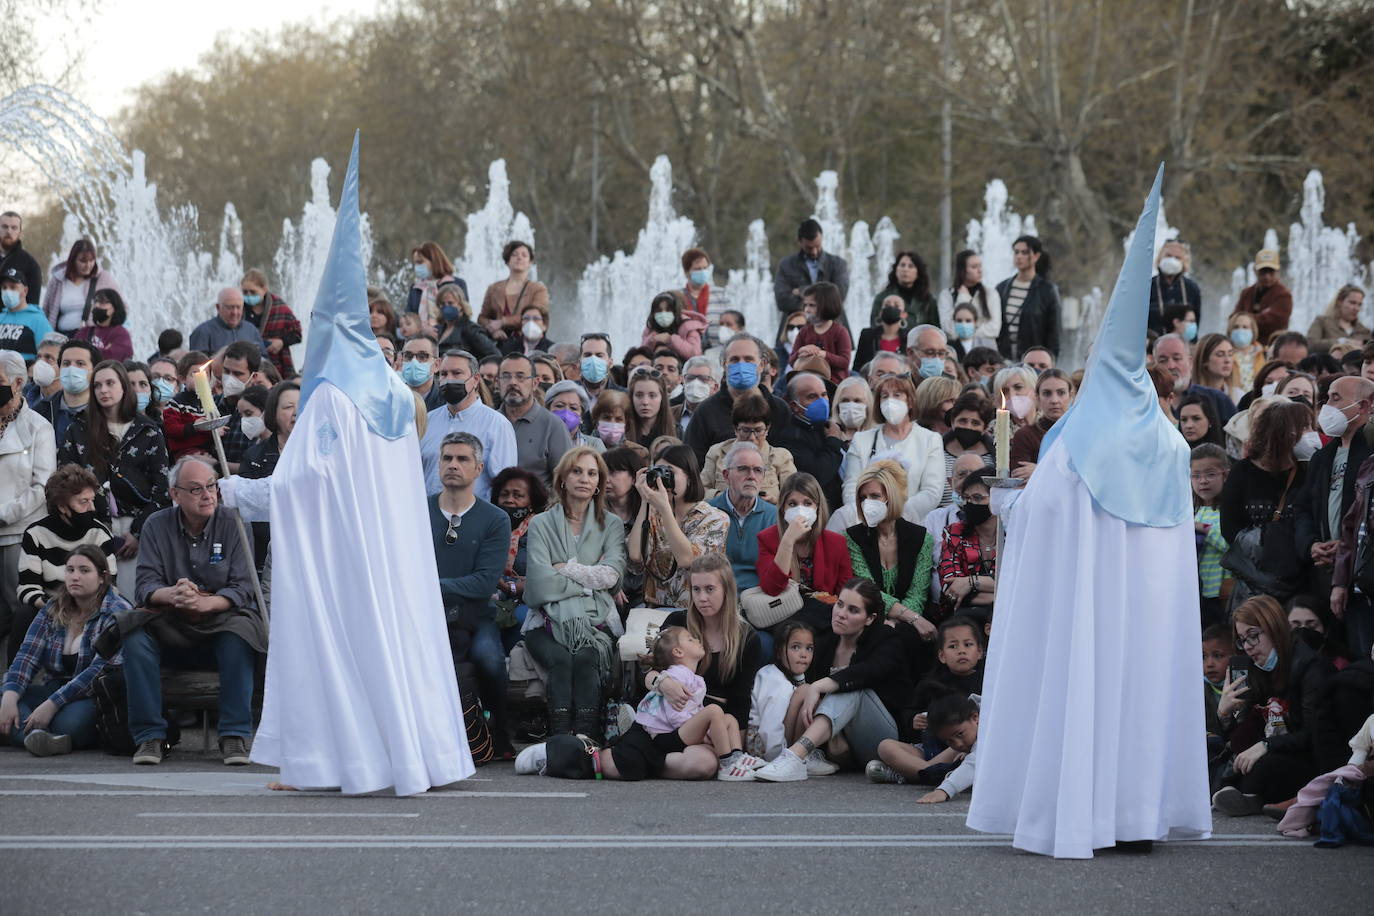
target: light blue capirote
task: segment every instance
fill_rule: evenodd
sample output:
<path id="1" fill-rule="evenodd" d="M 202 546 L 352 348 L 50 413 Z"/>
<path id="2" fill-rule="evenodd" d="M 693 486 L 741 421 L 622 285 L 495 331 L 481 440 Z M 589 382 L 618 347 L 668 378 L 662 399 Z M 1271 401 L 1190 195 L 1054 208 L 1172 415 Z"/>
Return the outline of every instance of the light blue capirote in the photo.
<path id="1" fill-rule="evenodd" d="M 359 198 L 359 132 L 355 133 L 331 244 L 311 316 L 301 387 L 299 409 L 302 413 L 311 394 L 325 380 L 340 389 L 356 406 L 371 431 L 392 441 L 405 435 L 414 425 L 415 409 L 413 394 L 386 362 L 369 323 L 365 266 L 362 255 Z"/>
<path id="2" fill-rule="evenodd" d="M 1145 366 L 1145 347 L 1155 232 L 1164 168 L 1161 164 L 1136 226 L 1135 233 L 1085 369 L 1083 383 L 1072 407 L 1045 436 L 1039 453 L 1043 459 L 1057 438 L 1064 438 L 1071 465 L 1083 481 L 1098 507 L 1127 523 L 1166 528 L 1191 522 L 1193 512 L 1188 474 L 1189 448 L 1160 408 L 1156 391 Z"/>

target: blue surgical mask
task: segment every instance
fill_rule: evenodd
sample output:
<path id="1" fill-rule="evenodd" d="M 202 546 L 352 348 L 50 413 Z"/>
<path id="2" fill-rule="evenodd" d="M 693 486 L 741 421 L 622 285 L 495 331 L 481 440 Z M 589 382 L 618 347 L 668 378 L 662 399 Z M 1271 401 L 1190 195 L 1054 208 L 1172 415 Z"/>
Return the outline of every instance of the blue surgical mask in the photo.
<path id="1" fill-rule="evenodd" d="M 975 326 L 974 322 L 954 322 L 955 335 L 961 340 L 969 340 L 974 336 Z"/>
<path id="2" fill-rule="evenodd" d="M 1230 332 L 1230 338 L 1234 346 L 1241 348 L 1247 348 L 1252 344 L 1254 335 L 1251 329 L 1237 327 Z"/>
<path id="3" fill-rule="evenodd" d="M 176 390 L 173 384 L 168 380 L 161 378 L 153 379 L 152 386 L 153 390 L 157 393 L 159 402 L 164 403 L 170 402 L 176 394 Z"/>
<path id="4" fill-rule="evenodd" d="M 1263 663 L 1256 662 L 1256 666 L 1262 670 L 1268 672 L 1272 671 L 1276 668 L 1278 661 L 1278 654 L 1276 648 L 1271 648 L 1271 651 Z"/>
<path id="5" fill-rule="evenodd" d="M 414 273 L 417 280 L 424 280 L 430 278 L 430 270 L 427 264 L 418 263 L 414 265 Z"/>
<path id="6" fill-rule="evenodd" d="M 1183 329 L 1183 335 L 1186 340 L 1191 342 L 1196 340 L 1198 330 L 1196 322 L 1185 322 Z"/>
<path id="7" fill-rule="evenodd" d="M 136 393 L 137 410 L 143 411 L 148 407 L 151 397 L 151 392 L 143 392 L 141 391 Z"/>
<path id="8" fill-rule="evenodd" d="M 60 369 L 60 379 L 64 391 L 70 394 L 80 394 L 87 390 L 89 383 L 89 372 L 82 367 L 68 366 Z"/>
<path id="9" fill-rule="evenodd" d="M 0 291 L 0 300 L 1 298 L 5 309 L 16 309 L 20 304 L 20 295 L 18 290 L 10 289 Z"/>
<path id="10" fill-rule="evenodd" d="M 726 376 L 729 387 L 737 389 L 747 389 L 756 387 L 758 383 L 758 368 L 755 364 L 747 362 L 739 362 L 728 365 Z"/>
<path id="11" fill-rule="evenodd" d="M 410 360 L 404 364 L 401 374 L 404 382 L 411 387 L 419 387 L 430 379 L 432 369 L 429 363 L 416 360 Z"/>
<path id="12" fill-rule="evenodd" d="M 583 380 L 592 384 L 598 384 L 605 380 L 608 372 L 608 366 L 605 360 L 596 356 L 586 356 L 581 359 L 579 367 L 581 376 Z"/>
<path id="13" fill-rule="evenodd" d="M 251 307 L 255 307 L 261 304 L 263 300 L 263 296 L 259 294 L 244 294 L 243 298 L 246 306 Z"/>
<path id="14" fill-rule="evenodd" d="M 830 413 L 830 403 L 827 397 L 822 396 L 811 402 L 805 409 L 804 414 L 805 418 L 813 423 L 823 423 L 828 420 Z"/>
<path id="15" fill-rule="evenodd" d="M 703 286 L 709 283 L 711 277 L 711 273 L 709 269 L 698 269 L 690 271 L 690 282 L 695 286 Z"/>
<path id="16" fill-rule="evenodd" d="M 919 369 L 919 375 L 923 378 L 930 378 L 939 376 L 943 374 L 945 362 L 942 358 L 932 357 L 924 357 L 921 361 Z"/>
<path id="17" fill-rule="evenodd" d="M 440 313 L 443 320 L 448 323 L 453 323 L 457 321 L 459 317 L 459 310 L 456 306 L 450 305 L 446 305 L 441 308 Z"/>

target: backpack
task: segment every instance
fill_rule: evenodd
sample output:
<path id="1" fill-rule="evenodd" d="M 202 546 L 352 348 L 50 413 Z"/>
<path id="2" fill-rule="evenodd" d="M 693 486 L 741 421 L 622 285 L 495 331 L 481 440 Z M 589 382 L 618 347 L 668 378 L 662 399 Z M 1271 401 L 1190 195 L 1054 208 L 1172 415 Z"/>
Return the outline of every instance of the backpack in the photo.
<path id="1" fill-rule="evenodd" d="M 475 766 L 482 766 L 492 761 L 495 753 L 491 734 L 480 699 L 476 676 L 476 668 L 471 662 L 459 662 L 456 666 L 456 671 L 468 745 Z"/>
<path id="2" fill-rule="evenodd" d="M 106 665 L 94 680 L 91 690 L 97 713 L 95 725 L 101 748 L 111 755 L 128 756 L 133 754 L 135 747 L 128 725 L 127 689 L 122 667 L 117 665 Z"/>

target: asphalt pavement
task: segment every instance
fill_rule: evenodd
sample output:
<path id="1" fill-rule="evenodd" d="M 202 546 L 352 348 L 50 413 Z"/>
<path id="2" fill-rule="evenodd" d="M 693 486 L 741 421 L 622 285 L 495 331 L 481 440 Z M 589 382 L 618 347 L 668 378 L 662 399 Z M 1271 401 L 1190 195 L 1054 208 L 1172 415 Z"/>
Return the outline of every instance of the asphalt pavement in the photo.
<path id="1" fill-rule="evenodd" d="M 1374 910 L 1374 848 L 1326 850 L 1279 836 L 1268 818 L 1217 819 L 1213 840 L 1158 846 L 1151 856 L 1104 852 L 1091 861 L 1057 861 L 1012 850 L 1008 838 L 977 834 L 964 827 L 967 799 L 933 807 L 913 804 L 920 788 L 870 785 L 861 776 L 844 774 L 792 784 L 563 781 L 515 774 L 511 763 L 492 764 L 457 786 L 410 798 L 268 791 L 273 772 L 261 767 L 225 768 L 216 757 L 178 748 L 160 767 L 137 767 L 95 751 L 41 760 L 6 748 L 0 761 L 0 914 L 122 913 L 584 913 L 906 913 L 1354 913 Z"/>

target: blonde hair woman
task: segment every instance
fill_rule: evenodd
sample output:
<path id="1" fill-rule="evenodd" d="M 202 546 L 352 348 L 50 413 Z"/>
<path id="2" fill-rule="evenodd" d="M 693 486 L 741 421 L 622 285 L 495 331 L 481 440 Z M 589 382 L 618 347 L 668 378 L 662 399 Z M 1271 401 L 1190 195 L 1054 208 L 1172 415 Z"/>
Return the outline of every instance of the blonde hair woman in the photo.
<path id="1" fill-rule="evenodd" d="M 1308 344 L 1313 353 L 1328 352 L 1338 343 L 1346 342 L 1359 346 L 1371 337 L 1370 328 L 1358 321 L 1365 297 L 1365 291 L 1360 287 L 1349 283 L 1339 289 L 1325 311 L 1313 320 L 1307 332 Z"/>
<path id="2" fill-rule="evenodd" d="M 1228 394 L 1236 403 L 1252 388 L 1256 375 L 1266 362 L 1265 350 L 1259 338 L 1258 325 L 1253 315 L 1246 313 L 1233 313 L 1227 321 L 1227 333 L 1233 345 L 1233 367 Z"/>
<path id="3" fill-rule="evenodd" d="M 962 386 L 956 379 L 941 375 L 922 380 L 916 390 L 917 422 L 923 427 L 941 435 L 949 430 L 945 422 L 945 415 L 961 392 Z"/>
<path id="4" fill-rule="evenodd" d="M 880 587 L 887 618 L 913 625 L 922 639 L 933 639 L 937 628 L 923 616 L 929 593 L 934 560 L 934 541 L 925 528 L 902 518 L 902 495 L 906 490 L 906 474 L 895 461 L 883 460 L 870 465 L 861 473 L 856 494 L 858 523 L 847 529 L 845 534 L 854 575 L 872 581 Z"/>

